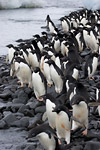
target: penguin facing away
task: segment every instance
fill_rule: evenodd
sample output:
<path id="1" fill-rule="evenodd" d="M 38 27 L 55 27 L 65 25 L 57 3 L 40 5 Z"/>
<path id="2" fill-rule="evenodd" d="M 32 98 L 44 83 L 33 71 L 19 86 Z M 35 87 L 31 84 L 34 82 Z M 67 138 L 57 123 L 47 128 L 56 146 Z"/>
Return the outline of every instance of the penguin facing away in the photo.
<path id="1" fill-rule="evenodd" d="M 41 98 L 41 96 L 46 94 L 47 90 L 47 82 L 44 76 L 39 67 L 35 67 L 33 72 L 32 75 L 32 83 L 35 95 L 38 100 L 40 101 L 44 100 Z"/>
<path id="2" fill-rule="evenodd" d="M 79 95 L 75 95 L 75 97 L 74 95 L 71 101 L 71 105 L 73 109 L 73 117 L 74 117 L 80 121 L 78 122 L 73 120 L 72 125 L 72 130 L 74 130 L 78 128 L 79 127 L 85 128 L 85 129 L 82 133 L 83 135 L 87 135 L 88 125 L 88 106 L 86 102 L 85 98 Z"/>
<path id="3" fill-rule="evenodd" d="M 71 123 L 71 115 L 68 109 L 68 108 L 63 105 L 59 105 L 55 107 L 53 111 L 54 112 L 56 112 L 56 127 L 57 135 L 59 139 L 64 138 L 64 139 L 68 145 L 70 142 L 70 137 Z"/>

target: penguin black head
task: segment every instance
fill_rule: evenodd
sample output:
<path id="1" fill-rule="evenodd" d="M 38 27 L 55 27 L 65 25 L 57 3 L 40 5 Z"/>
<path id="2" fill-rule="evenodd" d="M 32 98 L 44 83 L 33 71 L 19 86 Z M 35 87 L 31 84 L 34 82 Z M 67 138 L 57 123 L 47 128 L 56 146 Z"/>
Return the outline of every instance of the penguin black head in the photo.
<path id="1" fill-rule="evenodd" d="M 66 112 L 70 117 L 70 113 L 69 110 L 66 106 L 58 104 L 57 106 L 56 104 L 56 106 L 53 110 L 52 112 L 56 112 L 58 114 L 62 111 Z"/>
<path id="2" fill-rule="evenodd" d="M 46 62 L 44 63 L 50 64 L 48 65 L 55 64 L 55 62 L 54 61 L 50 59 L 51 60 L 49 60 Z"/>
<path id="3" fill-rule="evenodd" d="M 14 57 L 18 56 L 18 52 L 16 50 L 14 53 Z"/>
<path id="4" fill-rule="evenodd" d="M 82 101 L 86 102 L 86 99 L 83 97 L 79 95 L 74 95 L 72 99 L 71 100 L 71 106 L 76 105 L 80 105 L 78 104 Z"/>
<path id="5" fill-rule="evenodd" d="M 11 44 L 7 45 L 6 46 L 6 47 L 10 48 L 14 47 L 13 48 L 15 47 Z"/>
<path id="6" fill-rule="evenodd" d="M 39 67 L 35 67 L 34 70 L 35 73 L 40 72 L 40 68 Z"/>
<path id="7" fill-rule="evenodd" d="M 19 51 L 19 55 L 22 56 L 23 56 L 23 51 Z"/>
<path id="8" fill-rule="evenodd" d="M 40 36 L 39 34 L 35 34 L 33 37 L 37 39 L 41 37 Z"/>
<path id="9" fill-rule="evenodd" d="M 43 36 L 47 36 L 47 32 L 43 32 L 45 31 L 41 32 L 41 33 Z"/>

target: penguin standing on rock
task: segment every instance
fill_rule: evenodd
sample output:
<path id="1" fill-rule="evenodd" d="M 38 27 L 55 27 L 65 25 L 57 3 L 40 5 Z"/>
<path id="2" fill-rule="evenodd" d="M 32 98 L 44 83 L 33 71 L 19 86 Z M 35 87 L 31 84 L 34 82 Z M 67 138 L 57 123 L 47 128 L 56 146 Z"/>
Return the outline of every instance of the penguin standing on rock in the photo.
<path id="1" fill-rule="evenodd" d="M 46 94 L 47 92 L 47 83 L 45 78 L 39 67 L 35 67 L 37 68 L 34 68 L 34 72 L 32 74 L 32 83 L 34 91 L 36 98 L 40 101 L 44 100 L 43 99 L 41 96 Z"/>
<path id="2" fill-rule="evenodd" d="M 24 85 L 24 84 L 28 84 L 29 87 L 32 87 L 31 80 L 32 82 L 31 70 L 29 66 L 25 60 L 25 59 L 20 57 L 16 57 L 15 56 L 14 61 L 11 68 L 12 70 L 12 74 L 13 76 L 17 76 L 18 80 L 19 79 L 21 83 L 21 87 L 25 86 Z"/>
<path id="3" fill-rule="evenodd" d="M 85 128 L 85 129 L 82 133 L 83 135 L 87 135 L 88 123 L 88 106 L 85 98 L 79 95 L 75 95 L 71 100 L 71 105 L 73 109 L 73 117 L 75 117 L 78 121 L 78 122 L 74 120 L 73 119 L 72 126 L 72 130 L 74 130 L 80 127 Z"/>
<path id="4" fill-rule="evenodd" d="M 63 89 L 63 82 L 64 84 L 63 78 L 63 74 L 61 69 L 57 66 L 53 60 L 48 60 L 50 61 L 45 62 L 50 65 L 50 69 L 51 77 L 53 81 L 55 86 L 55 90 L 57 93 L 61 93 Z"/>
<path id="5" fill-rule="evenodd" d="M 46 150 L 59 150 L 57 149 L 56 149 L 58 144 L 57 139 L 57 137 L 55 131 L 48 125 L 50 124 L 45 123 L 36 127 L 31 130 L 30 131 L 28 138 L 30 138 L 30 136 L 35 137 L 36 136 L 41 144 L 44 148 Z"/>
<path id="6" fill-rule="evenodd" d="M 68 108 L 63 105 L 58 105 L 60 106 L 56 106 L 53 111 L 54 112 L 56 112 L 56 127 L 57 135 L 59 139 L 63 138 L 66 142 L 68 145 L 70 142 L 70 138 L 71 124 L 71 115 L 68 109 Z"/>
<path id="7" fill-rule="evenodd" d="M 45 63 L 52 57 L 45 52 L 45 56 L 44 54 L 41 58 L 40 65 L 41 70 L 45 77 L 47 81 L 47 84 L 50 88 L 53 84 L 53 83 L 50 72 L 50 68 L 49 64 Z"/>
<path id="8" fill-rule="evenodd" d="M 98 64 L 98 60 L 99 54 L 97 53 L 91 53 L 87 60 L 85 65 L 84 68 L 84 74 L 85 78 L 88 77 L 90 79 L 94 74 L 97 68 Z"/>

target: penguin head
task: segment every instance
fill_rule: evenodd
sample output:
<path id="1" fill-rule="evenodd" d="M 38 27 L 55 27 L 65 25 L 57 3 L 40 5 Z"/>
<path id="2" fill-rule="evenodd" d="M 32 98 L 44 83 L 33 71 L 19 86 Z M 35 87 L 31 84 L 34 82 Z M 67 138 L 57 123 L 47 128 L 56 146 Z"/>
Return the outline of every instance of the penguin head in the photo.
<path id="1" fill-rule="evenodd" d="M 17 57 L 18 56 L 18 52 L 16 50 L 14 53 L 14 57 Z"/>
<path id="2" fill-rule="evenodd" d="M 82 102 L 86 102 L 85 98 L 82 96 L 78 95 L 74 95 L 72 99 L 71 100 L 71 106 L 75 105 L 79 105 L 80 103 L 80 102 L 84 101 Z"/>
<path id="3" fill-rule="evenodd" d="M 13 48 L 15 47 L 11 44 L 5 46 L 9 48 Z"/>
<path id="4" fill-rule="evenodd" d="M 40 37 L 40 35 L 39 34 L 35 34 L 33 37 L 36 39 L 39 39 Z"/>
<path id="5" fill-rule="evenodd" d="M 51 60 L 49 60 L 46 62 L 44 63 L 50 64 L 48 65 L 55 64 L 55 62 L 54 61 L 50 59 Z"/>
<path id="6" fill-rule="evenodd" d="M 69 110 L 66 106 L 58 104 L 57 106 L 56 104 L 56 106 L 53 110 L 52 112 L 56 112 L 58 114 L 62 111 L 67 112 L 65 113 L 70 114 Z"/>
<path id="7" fill-rule="evenodd" d="M 35 73 L 40 72 L 40 68 L 39 67 L 35 67 L 34 70 Z"/>

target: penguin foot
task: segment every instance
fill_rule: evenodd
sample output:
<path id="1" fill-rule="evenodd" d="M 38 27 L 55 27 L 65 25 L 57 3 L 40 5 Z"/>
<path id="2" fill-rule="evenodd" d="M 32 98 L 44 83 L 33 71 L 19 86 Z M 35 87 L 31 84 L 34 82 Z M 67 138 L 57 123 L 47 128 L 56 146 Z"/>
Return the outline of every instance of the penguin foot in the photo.
<path id="1" fill-rule="evenodd" d="M 94 77 L 91 77 L 88 79 L 93 80 L 94 80 Z"/>
<path id="2" fill-rule="evenodd" d="M 17 83 L 21 83 L 20 79 L 18 82 L 17 80 Z"/>
<path id="3" fill-rule="evenodd" d="M 87 135 L 87 129 L 86 129 L 81 133 L 85 136 Z"/>
<path id="4" fill-rule="evenodd" d="M 48 87 L 51 87 L 53 85 L 48 83 L 47 82 Z"/>
<path id="5" fill-rule="evenodd" d="M 24 87 L 24 85 L 22 83 L 20 87 Z"/>
<path id="6" fill-rule="evenodd" d="M 62 144 L 59 138 L 58 140 L 58 144 L 61 145 Z"/>
<path id="7" fill-rule="evenodd" d="M 42 101 L 43 101 L 43 98 L 42 97 L 38 97 L 37 100 Z"/>

